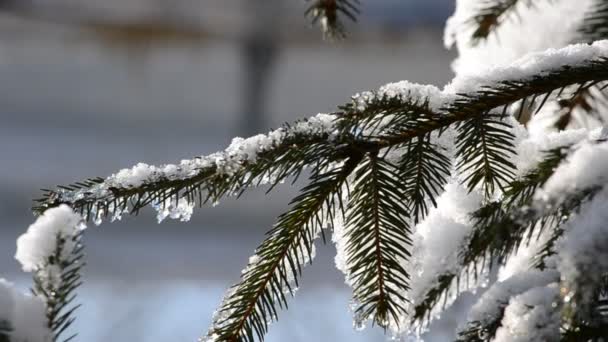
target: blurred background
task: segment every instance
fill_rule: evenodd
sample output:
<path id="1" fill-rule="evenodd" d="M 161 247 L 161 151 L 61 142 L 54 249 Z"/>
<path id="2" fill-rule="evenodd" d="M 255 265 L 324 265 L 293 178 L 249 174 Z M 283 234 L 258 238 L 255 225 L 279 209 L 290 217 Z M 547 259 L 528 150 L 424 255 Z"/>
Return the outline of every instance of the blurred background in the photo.
<path id="1" fill-rule="evenodd" d="M 349 39 L 339 42 L 324 42 L 318 29 L 302 16 L 307 3 L 301 0 L 0 0 L 0 276 L 19 284 L 25 290 L 30 284 L 30 275 L 22 273 L 14 258 L 16 238 L 32 223 L 31 200 L 40 194 L 39 189 L 95 176 L 103 177 L 141 161 L 155 165 L 222 150 L 234 136 L 254 135 L 291 120 L 333 110 L 355 93 L 402 79 L 441 86 L 451 79 L 450 61 L 455 57 L 441 45 L 444 21 L 454 9 L 452 0 L 362 0 L 362 14 L 356 26 L 349 25 Z M 75 327 L 78 341 L 194 341 L 206 330 L 226 288 L 238 280 L 241 268 L 297 188 L 286 185 L 268 197 L 258 190 L 248 193 L 241 201 L 228 200 L 216 207 L 197 210 L 189 223 L 166 221 L 159 226 L 152 211 L 111 224 L 90 227 L 86 234 L 87 265 L 79 299 L 82 304 Z M 303 285 L 289 309 L 272 328 L 267 341 L 384 341 L 387 337 L 379 329 L 353 330 L 348 304 L 350 295 L 341 273 L 334 268 L 334 246 L 319 246 L 317 260 L 304 271 Z M 458 317 L 442 319 L 438 332 L 425 340 L 446 341 Z"/>

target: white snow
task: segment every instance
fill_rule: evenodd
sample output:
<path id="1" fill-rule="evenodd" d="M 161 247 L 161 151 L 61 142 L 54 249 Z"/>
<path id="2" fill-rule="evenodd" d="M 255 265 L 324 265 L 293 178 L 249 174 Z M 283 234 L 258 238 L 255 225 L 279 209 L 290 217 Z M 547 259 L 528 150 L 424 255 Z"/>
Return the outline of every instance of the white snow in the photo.
<path id="1" fill-rule="evenodd" d="M 261 134 L 245 139 L 237 137 L 233 139 L 230 145 L 222 152 L 217 152 L 210 155 L 188 160 L 184 160 L 178 165 L 168 164 L 157 167 L 143 163 L 139 163 L 130 169 L 123 169 L 109 177 L 102 186 L 107 189 L 114 187 L 131 188 L 163 179 L 172 180 L 191 177 L 204 168 L 215 167 L 218 173 L 233 174 L 242 168 L 244 162 L 256 162 L 258 154 L 272 149 L 282 143 L 284 139 L 300 134 L 321 134 L 333 132 L 335 116 L 321 113 L 306 120 L 299 122 L 288 128 L 282 128 L 272 131 L 267 134 Z"/>
<path id="2" fill-rule="evenodd" d="M 375 92 L 367 91 L 355 94 L 352 98 L 356 105 L 357 110 L 362 111 L 366 109 L 368 103 L 374 100 L 380 100 L 385 97 L 390 98 L 397 98 L 404 101 L 410 100 L 417 101 L 421 104 L 427 99 L 430 110 L 438 110 L 454 98 L 443 93 L 440 89 L 433 85 L 424 85 L 403 80 L 398 82 L 390 83 L 383 85 Z"/>
<path id="3" fill-rule="evenodd" d="M 568 195 L 578 191 L 592 188 L 596 186 L 604 185 L 608 180 L 608 143 L 604 142 L 585 141 L 581 143 L 570 154 L 565 162 L 562 162 L 542 188 L 538 190 L 535 196 L 536 201 L 547 202 L 559 201 Z"/>
<path id="4" fill-rule="evenodd" d="M 595 196 L 592 201 L 584 205 L 580 213 L 573 216 L 564 228 L 566 232 L 556 245 L 557 257 L 557 267 L 561 274 L 562 280 L 567 289 L 564 300 L 568 301 L 577 292 L 582 301 L 591 299 L 592 289 L 586 288 L 587 285 L 591 285 L 599 280 L 608 270 L 608 224 L 608 190 L 604 190 Z"/>
<path id="5" fill-rule="evenodd" d="M 530 239 L 525 239 L 516 252 L 508 258 L 504 265 L 499 268 L 498 277 L 498 281 L 503 281 L 523 272 L 525 273 L 532 268 L 536 257 L 541 249 L 551 236 L 552 230 L 550 229 L 541 229 L 540 224 L 534 226 L 533 231 L 529 230 L 533 228 L 528 228 L 524 235 L 526 238 L 531 233 Z"/>
<path id="6" fill-rule="evenodd" d="M 582 66 L 585 62 L 603 57 L 608 57 L 608 40 L 595 41 L 592 45 L 582 44 L 574 44 L 559 48 L 549 48 L 545 50 L 527 53 L 516 59 L 490 65 L 476 64 L 474 68 L 465 72 L 459 72 L 455 78 L 445 87 L 443 91 L 449 93 L 470 93 L 480 90 L 482 86 L 492 86 L 502 81 L 523 80 L 550 70 L 556 70 L 566 65 L 571 67 Z"/>
<path id="7" fill-rule="evenodd" d="M 184 198 L 180 198 L 177 202 L 173 199 L 166 200 L 164 204 L 154 204 L 154 208 L 157 210 L 157 219 L 159 223 L 168 217 L 172 219 L 178 219 L 183 222 L 189 221 L 193 213 L 194 203 L 190 202 Z"/>
<path id="8" fill-rule="evenodd" d="M 48 342 L 52 341 L 52 333 L 46 326 L 46 310 L 43 301 L 39 298 L 23 294 L 16 290 L 13 285 L 5 280 L 0 278 L 0 321 L 7 321 L 12 331 L 10 333 L 11 341 L 20 342 Z"/>
<path id="9" fill-rule="evenodd" d="M 552 283 L 546 286 L 535 287 L 519 295 L 512 297 L 504 312 L 504 316 L 502 320 L 502 326 L 497 330 L 494 342 L 525 342 L 548 341 L 555 341 L 559 340 L 560 334 L 560 310 L 558 309 L 559 303 L 559 287 L 557 283 Z"/>
<path id="10" fill-rule="evenodd" d="M 54 254 L 58 244 L 58 238 L 62 238 L 66 240 L 63 250 L 64 255 L 69 255 L 74 246 L 75 242 L 71 239 L 77 230 L 77 228 L 83 219 L 68 206 L 64 204 L 58 207 L 49 209 L 42 214 L 33 224 L 29 226 L 26 232 L 17 239 L 17 249 L 15 257 L 22 265 L 22 269 L 26 272 L 35 272 L 46 266 L 48 257 Z"/>
<path id="11" fill-rule="evenodd" d="M 459 56 L 452 66 L 457 75 L 474 74 L 477 70 L 498 65 L 506 65 L 528 53 L 539 52 L 552 48 L 558 48 L 566 45 L 576 40 L 577 36 L 576 32 L 585 13 L 595 1 L 593 0 L 563 1 L 532 1 L 534 5 L 529 8 L 525 6 L 526 1 L 520 1 L 513 12 L 498 19 L 503 23 L 485 41 L 481 41 L 476 47 L 472 45 L 470 39 L 472 32 L 472 27 L 468 22 L 478 11 L 482 3 L 477 0 L 457 0 L 455 13 L 448 19 L 445 30 L 444 39 L 447 48 L 457 45 Z"/>
<path id="12" fill-rule="evenodd" d="M 445 191 L 437 200 L 437 208 L 432 208 L 427 216 L 415 229 L 414 243 L 415 257 L 418 263 L 419 271 L 412 276 L 411 287 L 411 293 L 412 301 L 416 304 L 422 301 L 425 293 L 434 285 L 438 275 L 448 272 L 457 273 L 459 266 L 458 252 L 464 240 L 471 231 L 472 223 L 469 214 L 480 207 L 483 196 L 476 191 L 469 193 L 465 187 L 454 180 L 446 185 Z"/>
<path id="13" fill-rule="evenodd" d="M 255 162 L 260 153 L 271 150 L 281 144 L 285 139 L 300 135 L 328 135 L 328 139 L 333 139 L 335 115 L 325 114 L 321 113 L 317 115 L 289 126 L 272 131 L 265 135 L 261 134 L 245 139 L 236 137 L 224 151 L 192 159 L 183 160 L 178 164 L 168 164 L 157 166 L 139 163 L 131 168 L 123 169 L 105 179 L 102 183 L 83 189 L 72 191 L 59 188 L 58 193 L 62 200 L 70 202 L 84 198 L 104 198 L 111 197 L 113 188 L 135 188 L 162 180 L 177 180 L 190 178 L 205 170 L 212 170 L 217 173 L 232 175 L 241 170 L 245 163 Z M 160 221 L 166 217 L 179 218 L 183 220 L 189 220 L 191 205 L 180 204 L 176 210 L 171 209 L 171 205 L 163 206 L 156 203 L 152 207 L 160 208 L 159 217 Z M 104 215 L 93 208 L 93 218 L 96 224 L 100 224 Z M 123 211 L 118 210 L 112 220 L 120 219 L 122 213 L 129 210 L 125 207 Z M 261 180 L 262 184 L 272 178 L 267 176 Z"/>
<path id="14" fill-rule="evenodd" d="M 524 270 L 507 279 L 494 283 L 477 301 L 471 309 L 467 318 L 469 322 L 476 321 L 485 322 L 489 322 L 496 319 L 499 315 L 502 307 L 506 306 L 510 298 L 525 292 L 530 289 L 535 287 L 544 286 L 559 280 L 559 274 L 554 270 L 538 271 L 540 270 Z"/>

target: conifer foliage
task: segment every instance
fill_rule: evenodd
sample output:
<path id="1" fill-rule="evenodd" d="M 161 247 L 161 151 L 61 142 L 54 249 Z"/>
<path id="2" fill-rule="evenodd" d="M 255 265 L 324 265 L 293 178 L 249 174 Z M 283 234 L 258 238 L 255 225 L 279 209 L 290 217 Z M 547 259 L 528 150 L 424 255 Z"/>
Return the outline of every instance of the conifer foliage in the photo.
<path id="1" fill-rule="evenodd" d="M 581 13 L 563 13 L 571 34 L 552 37 L 550 21 L 542 22 L 544 12 L 566 10 L 576 1 L 459 0 L 446 32 L 457 44 L 461 55 L 455 65 L 457 76 L 444 89 L 405 81 L 388 84 L 376 90 L 357 94 L 331 114 L 320 114 L 247 139 L 237 139 L 224 151 L 174 164 L 155 166 L 140 164 L 108 176 L 46 190 L 33 208 L 41 221 L 29 228 L 54 227 L 61 221 L 70 228 L 50 230 L 56 240 L 29 270 L 35 272 L 34 294 L 43 299 L 52 340 L 63 340 L 77 307 L 72 304 L 80 281 L 83 230 L 74 229 L 89 221 L 113 220 L 151 205 L 159 211 L 159 217 L 188 219 L 195 205 L 202 205 L 264 185 L 270 189 L 306 173 L 308 182 L 258 246 L 238 282 L 228 290 L 208 332 L 200 338 L 206 341 L 261 341 L 302 282 L 302 268 L 314 259 L 316 241 L 330 233 L 338 251 L 337 262 L 353 292 L 355 324 L 369 322 L 402 337 L 423 333 L 432 320 L 464 292 L 485 287 L 453 339 L 459 341 L 604 341 L 608 339 L 607 293 L 608 257 L 608 144 L 604 118 L 608 109 L 601 99 L 608 77 L 608 20 L 605 1 L 588 0 L 579 5 Z M 359 11 L 358 1 L 312 1 L 307 12 L 331 34 L 343 35 L 343 17 L 354 19 Z M 512 46 L 515 38 L 507 36 L 519 25 L 539 25 L 540 39 Z M 0 342 L 11 338 L 11 319 L 0 317 Z M 492 64 L 484 57 L 493 49 L 513 59 Z M 59 215 L 76 215 L 82 222 L 54 220 L 53 209 Z M 530 12 L 541 23 L 525 21 Z M 32 243 L 23 248 L 37 249 L 38 244 Z M 477 63 L 474 72 L 465 67 Z"/>

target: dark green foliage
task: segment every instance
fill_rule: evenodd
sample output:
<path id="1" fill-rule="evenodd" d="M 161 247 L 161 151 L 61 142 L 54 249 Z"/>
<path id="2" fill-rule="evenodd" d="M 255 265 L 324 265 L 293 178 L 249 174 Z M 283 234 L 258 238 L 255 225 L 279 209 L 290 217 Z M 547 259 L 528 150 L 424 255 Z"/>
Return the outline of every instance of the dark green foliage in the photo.
<path id="1" fill-rule="evenodd" d="M 432 111 L 429 107 L 428 99 L 421 99 L 413 97 L 409 94 L 405 96 L 390 96 L 384 95 L 380 97 L 375 91 L 368 94 L 369 100 L 365 101 L 364 109 L 359 108 L 359 100 L 355 99 L 351 102 L 339 107 L 340 119 L 338 123 L 341 130 L 347 134 L 354 134 L 359 137 L 365 137 L 369 139 L 381 139 L 385 136 L 397 134 L 402 131 L 410 129 L 419 129 L 423 123 L 434 119 L 438 119 L 438 114 Z"/>
<path id="2" fill-rule="evenodd" d="M 432 206 L 436 206 L 435 198 L 440 194 L 444 187 L 450 174 L 451 161 L 449 157 L 445 155 L 445 149 L 441 146 L 434 144 L 431 140 L 430 134 L 428 134 L 411 139 L 408 143 L 402 159 L 399 166 L 400 178 L 403 182 L 402 187 L 404 187 L 404 199 L 406 206 L 415 224 L 419 222 L 428 214 L 429 206 L 429 201 Z"/>
<path id="3" fill-rule="evenodd" d="M 360 13 L 359 8 L 359 0 L 307 0 L 307 2 L 312 2 L 305 12 L 305 14 L 311 18 L 313 24 L 317 23 L 321 24 L 325 34 L 330 38 L 343 38 L 346 36 L 346 32 L 342 18 L 345 17 L 354 22 L 357 21 L 357 17 Z"/>
<path id="4" fill-rule="evenodd" d="M 456 155 L 458 159 L 457 170 L 463 174 L 465 183 L 469 191 L 482 184 L 487 198 L 494 193 L 497 187 L 501 189 L 513 179 L 515 166 L 510 160 L 515 154 L 513 142 L 514 138 L 511 125 L 505 121 L 503 116 L 497 114 L 485 113 L 465 121 L 458 126 L 458 134 L 456 138 Z"/>
<path id="5" fill-rule="evenodd" d="M 80 304 L 74 304 L 76 297 L 76 291 L 82 283 L 81 278 L 81 270 L 84 265 L 83 260 L 84 256 L 83 249 L 81 242 L 81 233 L 71 237 L 58 236 L 57 247 L 54 254 L 48 258 L 46 267 L 57 267 L 59 271 L 60 277 L 57 284 L 51 283 L 42 276 L 40 272 L 36 272 L 34 278 L 34 285 L 33 292 L 44 300 L 46 308 L 47 325 L 53 332 L 53 341 L 69 341 L 75 338 L 77 334 L 73 334 L 67 337 L 63 337 L 64 332 L 70 327 L 75 320 L 74 313 L 80 306 Z M 73 239 L 74 243 L 74 248 L 68 253 L 69 257 L 64 259 L 67 238 Z"/>
<path id="6" fill-rule="evenodd" d="M 533 228 L 536 224 L 538 229 L 553 224 L 556 216 L 553 212 L 537 218 L 534 212 L 523 209 L 530 204 L 533 195 L 536 189 L 545 183 L 559 163 L 565 156 L 561 148 L 547 152 L 544 160 L 533 170 L 518 180 L 512 181 L 505 190 L 503 199 L 499 202 L 490 202 L 472 214 L 474 222 L 473 232 L 461 255 L 464 265 L 469 265 L 482 260 L 488 256 L 499 261 L 504 261 L 506 257 L 514 253 L 522 243 L 531 238 L 534 232 L 539 232 Z M 528 219 L 520 219 L 524 216 Z"/>
<path id="7" fill-rule="evenodd" d="M 332 219 L 341 196 L 342 188 L 346 179 L 358 163 L 360 156 L 347 161 L 341 168 L 324 172 L 324 168 L 329 165 L 318 166 L 313 172 L 310 184 L 303 189 L 301 194 L 292 201 L 290 210 L 280 216 L 273 229 L 268 232 L 265 240 L 256 250 L 257 260 L 248 266 L 242 277 L 241 282 L 233 287 L 230 294 L 225 298 L 211 329 L 208 334 L 218 341 L 254 341 L 256 336 L 259 340 L 263 340 L 270 321 L 276 320 L 278 315 L 277 308 L 287 308 L 287 294 L 293 294 L 294 286 L 298 287 L 303 263 L 312 261 L 312 250 L 314 241 L 322 231 L 324 223 Z"/>
<path id="8" fill-rule="evenodd" d="M 409 276 L 402 263 L 410 257 L 409 250 L 411 230 L 407 221 L 408 213 L 402 203 L 404 194 L 402 190 L 399 171 L 395 166 L 373 154 L 368 154 L 356 170 L 352 184 L 352 190 L 347 208 L 345 228 L 346 249 L 348 270 L 354 291 L 355 319 L 361 321 L 371 318 L 373 322 L 386 329 L 391 322 L 398 325 L 400 316 L 405 315 L 406 292 L 409 288 Z"/>

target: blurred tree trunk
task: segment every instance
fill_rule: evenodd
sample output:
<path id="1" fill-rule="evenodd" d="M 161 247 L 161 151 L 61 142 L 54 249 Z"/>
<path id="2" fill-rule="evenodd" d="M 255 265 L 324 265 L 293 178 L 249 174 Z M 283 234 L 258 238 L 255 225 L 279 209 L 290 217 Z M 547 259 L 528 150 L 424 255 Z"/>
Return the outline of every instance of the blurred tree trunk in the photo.
<path id="1" fill-rule="evenodd" d="M 266 109 L 268 90 L 279 51 L 278 39 L 277 35 L 282 11 L 281 0 L 265 0 L 263 1 L 246 1 L 244 4 L 246 12 L 250 14 L 250 28 L 242 44 L 242 60 L 243 70 L 241 119 L 239 125 L 239 133 L 246 136 L 258 133 L 268 127 Z"/>

